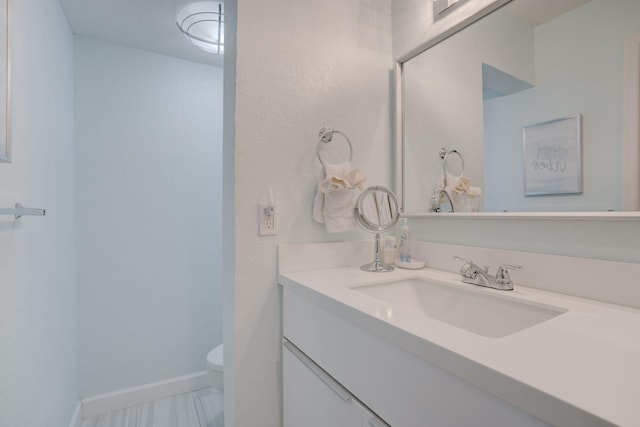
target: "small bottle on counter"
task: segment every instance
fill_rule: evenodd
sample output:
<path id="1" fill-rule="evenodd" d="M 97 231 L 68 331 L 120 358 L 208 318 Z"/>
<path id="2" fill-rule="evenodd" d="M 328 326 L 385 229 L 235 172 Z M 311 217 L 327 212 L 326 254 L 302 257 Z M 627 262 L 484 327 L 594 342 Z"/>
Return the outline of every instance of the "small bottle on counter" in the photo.
<path id="1" fill-rule="evenodd" d="M 411 256 L 411 249 L 410 232 L 408 222 L 408 218 L 400 218 L 403 222 L 402 224 L 400 242 L 400 261 L 405 263 L 409 263 L 412 261 Z"/>
<path id="2" fill-rule="evenodd" d="M 387 265 L 393 265 L 398 255 L 397 246 L 397 241 L 395 236 L 386 236 L 385 243 L 383 249 L 383 263 Z"/>

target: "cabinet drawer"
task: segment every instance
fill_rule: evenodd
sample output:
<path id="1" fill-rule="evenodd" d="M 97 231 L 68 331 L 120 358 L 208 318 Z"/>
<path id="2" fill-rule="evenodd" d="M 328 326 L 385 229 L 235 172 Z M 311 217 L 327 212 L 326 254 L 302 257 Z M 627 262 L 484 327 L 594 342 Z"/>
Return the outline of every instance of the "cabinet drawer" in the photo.
<path id="1" fill-rule="evenodd" d="M 328 426 L 343 427 L 361 427 L 363 416 L 362 408 L 348 391 L 338 383 L 310 359 L 288 342 L 284 342 L 283 351 L 283 412 L 284 427 L 324 427 Z"/>

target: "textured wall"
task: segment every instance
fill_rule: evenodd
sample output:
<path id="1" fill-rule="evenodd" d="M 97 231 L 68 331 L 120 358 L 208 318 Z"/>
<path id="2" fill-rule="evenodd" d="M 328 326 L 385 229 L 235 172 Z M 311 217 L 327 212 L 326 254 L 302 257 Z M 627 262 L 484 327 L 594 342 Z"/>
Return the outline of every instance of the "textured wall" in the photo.
<path id="1" fill-rule="evenodd" d="M 85 397 L 204 370 L 206 353 L 222 340 L 221 264 L 222 134 L 222 69 L 145 52 L 93 39 L 76 38 L 76 167 L 80 385 L 81 396 Z"/>
<path id="2" fill-rule="evenodd" d="M 225 255 L 225 348 L 227 389 L 225 403 L 227 426 L 280 426 L 280 353 L 281 311 L 276 275 L 276 247 L 278 243 L 314 242 L 359 239 L 368 236 L 359 231 L 330 236 L 310 219 L 316 176 L 315 144 L 319 127 L 327 125 L 346 131 L 354 142 L 355 160 L 369 175 L 369 184 L 389 184 L 392 154 L 390 140 L 390 84 L 391 58 L 405 53 L 447 26 L 456 24 L 496 1 L 490 0 L 469 1 L 455 13 L 433 26 L 427 2 L 414 0 L 284 1 L 268 4 L 255 0 L 237 2 L 230 0 L 224 4 L 232 27 L 237 6 L 237 50 L 229 45 L 225 68 L 225 154 L 225 186 L 229 200 L 234 193 L 234 207 L 225 209 L 225 226 L 235 229 L 234 236 L 226 234 L 225 247 L 235 246 L 233 253 Z M 415 235 L 420 239 L 584 256 L 598 254 L 605 258 L 637 257 L 632 249 L 640 237 L 632 224 L 560 221 L 425 220 L 413 221 Z M 257 237 L 257 203 L 265 188 L 273 188 L 278 204 L 280 235 L 275 237 Z M 394 44 L 392 52 L 389 35 L 393 7 Z M 233 36 L 227 44 L 235 45 Z"/>
<path id="3" fill-rule="evenodd" d="M 365 234 L 359 231 L 330 236 L 311 219 L 311 207 L 316 188 L 317 161 L 315 151 L 318 131 L 324 124 L 348 133 L 353 144 L 354 162 L 368 174 L 368 184 L 389 184 L 391 163 L 390 124 L 390 81 L 392 69 L 390 31 L 390 2 L 386 0 L 279 1 L 267 3 L 256 0 L 247 0 L 238 3 L 235 120 L 235 283 L 224 288 L 234 295 L 224 297 L 234 305 L 235 416 L 233 426 L 280 426 L 280 352 L 281 320 L 279 292 L 276 278 L 277 262 L 276 250 L 278 242 L 311 242 L 360 238 Z M 273 188 L 276 199 L 281 233 L 275 237 L 259 237 L 257 220 L 258 202 L 265 188 Z"/>
<path id="4" fill-rule="evenodd" d="M 73 38 L 64 14 L 57 1 L 43 0 L 12 0 L 11 26 L 13 31 L 13 106 L 12 110 L 13 140 L 13 164 L 0 164 L 0 206 L 7 207 L 18 201 L 29 207 L 47 208 L 46 217 L 23 217 L 19 222 L 8 216 L 0 217 L 0 380 L 0 425 L 10 427 L 67 427 L 78 400 L 76 342 L 76 280 L 74 232 L 73 69 Z"/>

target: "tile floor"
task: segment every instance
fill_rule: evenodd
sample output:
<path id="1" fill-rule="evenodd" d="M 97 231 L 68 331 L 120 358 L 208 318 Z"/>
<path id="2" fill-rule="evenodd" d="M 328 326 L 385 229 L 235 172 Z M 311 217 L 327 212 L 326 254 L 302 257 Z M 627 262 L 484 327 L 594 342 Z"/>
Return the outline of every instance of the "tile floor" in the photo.
<path id="1" fill-rule="evenodd" d="M 223 410 L 223 393 L 217 389 L 210 388 L 184 394 L 115 411 L 84 419 L 80 427 L 224 427 Z"/>

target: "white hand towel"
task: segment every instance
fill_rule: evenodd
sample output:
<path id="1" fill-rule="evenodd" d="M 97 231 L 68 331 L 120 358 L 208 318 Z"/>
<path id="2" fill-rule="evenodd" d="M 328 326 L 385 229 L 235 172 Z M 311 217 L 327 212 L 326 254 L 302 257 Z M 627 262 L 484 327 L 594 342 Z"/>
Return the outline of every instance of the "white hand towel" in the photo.
<path id="1" fill-rule="evenodd" d="M 339 164 L 326 164 L 323 177 L 318 182 L 318 188 L 314 199 L 312 216 L 313 220 L 319 223 L 325 223 L 324 214 L 325 198 L 323 190 L 322 192 L 323 183 L 327 177 L 346 174 L 352 170 L 349 162 L 344 162 Z"/>
<path id="2" fill-rule="evenodd" d="M 342 163 L 334 164 L 328 164 L 330 163 L 325 164 L 325 179 L 333 176 L 338 177 L 346 177 L 352 170 L 351 163 L 347 161 Z"/>
<path id="3" fill-rule="evenodd" d="M 360 169 L 352 169 L 349 161 L 338 164 L 325 164 L 325 178 L 318 183 L 318 190 L 314 199 L 313 218 L 316 222 L 324 223 L 326 231 L 330 233 L 336 233 L 351 230 L 356 226 L 353 211 L 359 192 L 366 178 Z"/>
<path id="4" fill-rule="evenodd" d="M 347 174 L 345 178 L 350 184 L 352 188 L 356 188 L 360 190 L 363 190 L 363 185 L 366 180 L 364 173 L 359 169 L 357 168 L 352 170 Z"/>
<path id="5" fill-rule="evenodd" d="M 313 212 L 312 216 L 313 220 L 319 223 L 324 223 L 323 208 L 324 210 L 324 195 L 321 190 L 320 187 L 322 181 L 318 181 L 318 189 L 315 196 L 313 204 Z"/>
<path id="6" fill-rule="evenodd" d="M 347 189 L 352 188 L 351 184 L 347 179 L 340 177 L 334 176 L 330 176 L 320 183 L 320 188 L 321 192 L 325 194 L 330 192 L 337 191 L 341 189 Z"/>
<path id="7" fill-rule="evenodd" d="M 342 189 L 330 192 L 324 194 L 325 198 L 325 205 L 323 211 L 325 230 L 329 233 L 337 233 L 351 230 L 356 227 L 353 209 L 357 200 L 358 194 L 357 190 L 351 189 Z"/>
<path id="8" fill-rule="evenodd" d="M 362 171 L 356 168 L 352 170 L 343 177 L 334 175 L 329 176 L 319 183 L 319 190 L 325 194 L 333 191 L 337 191 L 343 189 L 352 189 L 356 188 L 361 190 L 366 179 Z"/>

